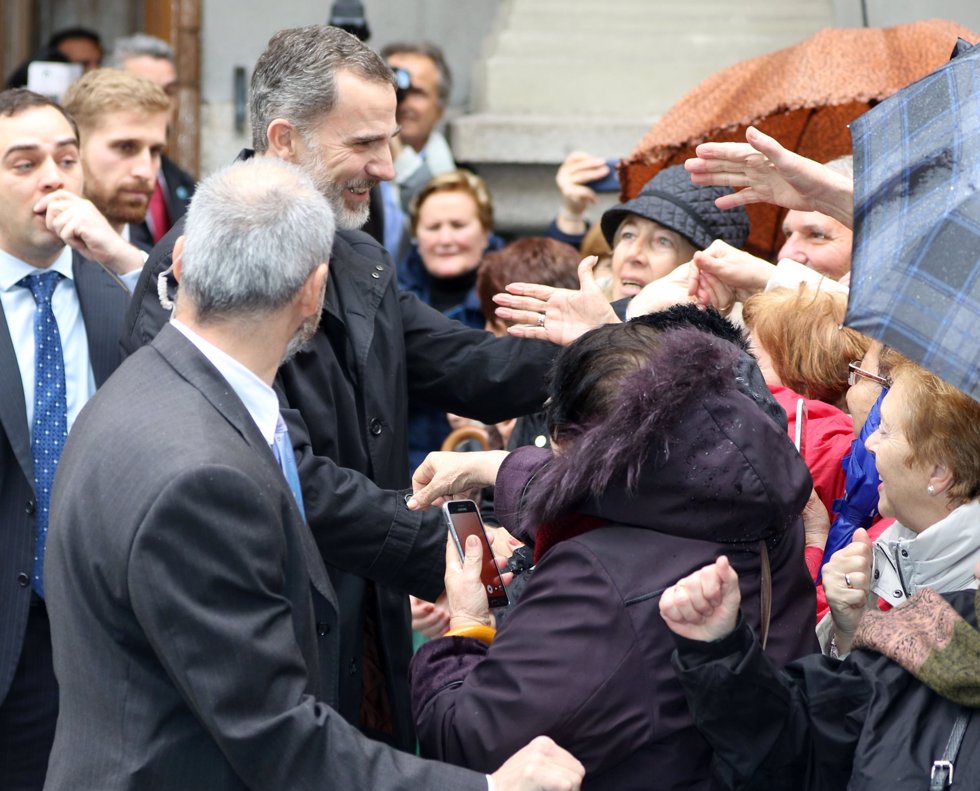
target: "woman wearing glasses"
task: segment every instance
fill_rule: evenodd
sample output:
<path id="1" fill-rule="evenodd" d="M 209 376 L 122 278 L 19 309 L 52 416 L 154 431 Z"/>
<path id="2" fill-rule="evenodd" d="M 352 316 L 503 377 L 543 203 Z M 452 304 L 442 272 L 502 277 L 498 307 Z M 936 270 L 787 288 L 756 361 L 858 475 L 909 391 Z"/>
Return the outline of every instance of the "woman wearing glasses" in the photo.
<path id="1" fill-rule="evenodd" d="M 895 385 L 888 389 L 880 405 L 880 424 L 864 443 L 873 456 L 880 481 L 878 509 L 882 516 L 896 519 L 874 541 L 863 528 L 856 531 L 850 544 L 835 552 L 823 570 L 824 589 L 831 613 L 818 624 L 818 634 L 828 653 L 846 653 L 864 610 L 876 606 L 879 598 L 890 606 L 899 605 L 918 590 L 927 587 L 943 593 L 973 585 L 972 566 L 980 549 L 980 404 L 920 368 L 904 360 L 894 370 Z M 866 378 L 867 372 L 852 372 L 870 384 L 878 384 Z"/>
<path id="2" fill-rule="evenodd" d="M 849 601 L 839 600 L 838 639 L 854 649 L 843 662 L 808 656 L 777 672 L 763 655 L 743 622 L 737 623 L 739 598 L 736 576 L 724 558 L 681 580 L 662 595 L 659 610 L 678 639 L 673 661 L 693 715 L 714 751 L 715 765 L 729 787 L 780 789 L 875 789 L 976 788 L 980 771 L 980 683 L 977 580 L 980 570 L 980 403 L 916 366 L 901 363 L 893 372 L 894 382 L 882 402 L 881 425 L 867 441 L 881 472 L 881 511 L 898 520 L 873 546 L 858 538 L 859 551 L 836 557 L 823 573 L 829 592 L 847 591 Z M 867 613 L 869 591 L 903 604 L 888 613 Z"/>

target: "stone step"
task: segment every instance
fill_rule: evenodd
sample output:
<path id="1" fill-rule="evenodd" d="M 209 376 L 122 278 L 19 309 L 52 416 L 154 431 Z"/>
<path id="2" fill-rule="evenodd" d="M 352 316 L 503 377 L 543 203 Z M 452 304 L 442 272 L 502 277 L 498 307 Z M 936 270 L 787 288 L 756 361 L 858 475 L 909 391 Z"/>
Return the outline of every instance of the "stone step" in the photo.
<path id="1" fill-rule="evenodd" d="M 644 27 L 661 25 L 674 26 L 682 23 L 691 31 L 710 29 L 720 21 L 748 24 L 757 24 L 772 21 L 793 24 L 809 22 L 819 26 L 832 23 L 833 13 L 829 3 L 807 3 L 803 5 L 762 2 L 750 5 L 730 2 L 706 3 L 672 3 L 662 8 L 652 4 L 616 5 L 613 14 L 609 5 L 597 6 L 593 3 L 570 4 L 566 3 L 551 4 L 536 1 L 528 3 L 516 2 L 503 8 L 507 26 L 534 29 L 564 28 L 570 24 L 580 28 L 584 25 L 595 30 L 620 29 L 641 23 Z"/>
<path id="2" fill-rule="evenodd" d="M 543 228 L 556 211 L 559 197 L 553 180 L 558 166 L 569 152 L 579 149 L 611 160 L 629 155 L 660 115 L 704 79 L 734 63 L 789 46 L 834 23 L 834 0 L 579 0 L 504 0 L 482 49 L 484 57 L 472 74 L 472 114 L 456 119 L 449 125 L 456 160 L 474 166 L 488 181 L 495 198 L 497 225 L 502 231 L 529 232 Z M 595 219 L 617 196 L 604 195 L 591 216 Z"/>
<path id="3" fill-rule="evenodd" d="M 695 33 L 684 36 L 659 30 L 640 37 L 630 37 L 616 41 L 614 45 L 598 40 L 593 31 L 571 31 L 562 34 L 533 30 L 506 30 L 497 38 L 492 57 L 532 57 L 537 60 L 553 57 L 563 60 L 576 58 L 590 68 L 616 69 L 621 59 L 645 59 L 651 62 L 697 57 L 711 59 L 720 63 L 731 63 L 796 44 L 814 32 L 810 27 L 762 34 L 758 30 L 729 32 L 722 36 L 716 33 Z M 615 57 L 605 57 L 613 49 Z"/>
<path id="4" fill-rule="evenodd" d="M 475 164 L 496 162 L 507 163 L 540 163 L 557 167 L 570 152 L 581 149 L 607 159 L 618 159 L 630 153 L 656 120 L 656 116 L 638 116 L 598 118 L 580 115 L 551 115 L 541 114 L 517 116 L 499 113 L 480 113 L 461 116 L 451 122 L 451 141 L 457 161 Z"/>
<path id="5" fill-rule="evenodd" d="M 833 0 L 783 0 L 777 3 L 770 0 L 691 0 L 685 3 L 674 0 L 508 0 L 502 5 L 508 14 L 549 14 L 553 15 L 592 14 L 597 21 L 632 15 L 644 15 L 650 17 L 688 16 L 704 18 L 709 15 L 732 11 L 752 15 L 814 16 L 833 12 Z"/>
<path id="6" fill-rule="evenodd" d="M 646 59 L 617 58 L 614 66 L 593 68 L 576 58 L 558 59 L 540 59 L 494 56 L 486 61 L 486 71 L 478 94 L 480 110 L 498 113 L 530 113 L 559 114 L 566 111 L 595 115 L 660 115 L 700 82 L 729 64 L 698 58 L 652 64 Z"/>

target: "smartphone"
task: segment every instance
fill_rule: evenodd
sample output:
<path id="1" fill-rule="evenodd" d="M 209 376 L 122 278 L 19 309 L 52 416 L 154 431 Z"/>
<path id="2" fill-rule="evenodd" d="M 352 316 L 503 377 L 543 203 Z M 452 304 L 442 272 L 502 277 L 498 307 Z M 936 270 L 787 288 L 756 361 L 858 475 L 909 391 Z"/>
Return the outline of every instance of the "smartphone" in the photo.
<path id="1" fill-rule="evenodd" d="M 495 562 L 495 558 L 479 513 L 478 507 L 474 501 L 465 499 L 446 502 L 442 507 L 451 535 L 462 560 L 466 539 L 471 535 L 477 535 L 483 542 L 483 557 L 481 573 L 481 579 L 488 596 L 489 605 L 494 608 L 509 605 L 508 597 Z"/>
<path id="2" fill-rule="evenodd" d="M 808 417 L 808 412 L 805 400 L 801 398 L 797 400 L 794 434 L 794 444 L 801 457 L 805 458 L 806 448 L 806 433 Z"/>
<path id="3" fill-rule="evenodd" d="M 35 61 L 28 65 L 28 77 L 27 88 L 59 103 L 71 84 L 82 76 L 83 68 L 81 64 L 55 62 L 49 61 Z"/>
<path id="4" fill-rule="evenodd" d="M 606 164 L 609 168 L 609 173 L 605 177 L 590 182 L 586 182 L 585 185 L 597 193 L 620 193 L 620 183 L 618 175 L 619 160 L 607 160 Z"/>

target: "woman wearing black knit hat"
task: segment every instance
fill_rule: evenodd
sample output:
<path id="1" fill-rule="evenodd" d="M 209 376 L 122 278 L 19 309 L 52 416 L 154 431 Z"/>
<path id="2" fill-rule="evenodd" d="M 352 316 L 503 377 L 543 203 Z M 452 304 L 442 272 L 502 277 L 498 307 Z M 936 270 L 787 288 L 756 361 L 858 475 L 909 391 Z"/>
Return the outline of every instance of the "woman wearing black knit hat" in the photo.
<path id="1" fill-rule="evenodd" d="M 662 170 L 645 185 L 636 197 L 605 212 L 601 220 L 601 230 L 612 248 L 613 299 L 635 296 L 645 285 L 668 274 L 677 267 L 691 260 L 694 253 L 707 247 L 717 238 L 739 248 L 745 244 L 749 230 L 749 219 L 743 208 L 722 211 L 715 206 L 715 199 L 731 192 L 728 188 L 695 186 L 681 164 Z"/>

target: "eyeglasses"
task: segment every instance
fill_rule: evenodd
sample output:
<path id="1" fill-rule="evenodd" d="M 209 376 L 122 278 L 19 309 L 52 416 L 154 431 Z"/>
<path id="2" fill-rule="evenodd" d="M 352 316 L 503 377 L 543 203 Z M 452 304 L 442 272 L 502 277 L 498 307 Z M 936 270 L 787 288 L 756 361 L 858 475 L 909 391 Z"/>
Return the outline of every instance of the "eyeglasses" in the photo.
<path id="1" fill-rule="evenodd" d="M 875 383 L 884 388 L 890 388 L 892 384 L 891 379 L 873 374 L 860 368 L 860 360 L 850 362 L 848 366 L 849 373 L 848 376 L 848 386 L 854 386 L 857 382 L 858 378 L 866 379 Z"/>

